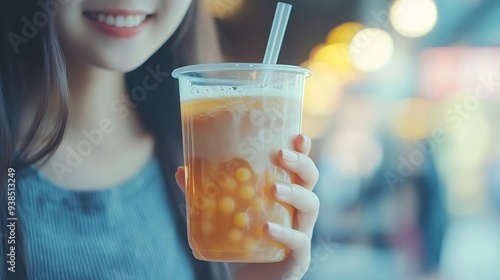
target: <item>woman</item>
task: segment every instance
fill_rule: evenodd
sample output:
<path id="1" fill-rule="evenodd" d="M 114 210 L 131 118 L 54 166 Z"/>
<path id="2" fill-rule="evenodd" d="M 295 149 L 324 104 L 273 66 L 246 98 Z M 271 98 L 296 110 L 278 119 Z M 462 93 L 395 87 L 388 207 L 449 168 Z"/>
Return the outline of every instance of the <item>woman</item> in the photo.
<path id="1" fill-rule="evenodd" d="M 77 0 L 39 1 L 24 0 L 1 4 L 0 125 L 2 196 L 2 229 L 9 227 L 2 241 L 2 279 L 230 279 L 273 279 L 302 277 L 310 262 L 310 241 L 319 206 L 318 198 L 310 191 L 317 181 L 318 171 L 309 157 L 310 140 L 301 134 L 294 141 L 296 151 L 280 151 L 280 163 L 286 170 L 297 174 L 297 181 L 273 192 L 278 200 L 289 203 L 298 209 L 293 230 L 270 224 L 264 229 L 267 234 L 291 248 L 292 252 L 284 262 L 268 264 L 228 265 L 196 261 L 192 256 L 186 241 L 186 226 L 178 207 L 183 199 L 174 183 L 176 179 L 182 189 L 184 171 L 181 167 L 181 140 L 179 103 L 176 82 L 169 76 L 172 69 L 182 65 L 220 60 L 213 24 L 196 1 L 166 0 L 117 1 Z M 7 211 L 7 200 L 12 207 L 13 196 L 15 200 L 15 212 Z M 4 184 L 14 175 L 17 180 L 15 184 Z M 14 167 L 15 172 L 8 173 L 8 167 Z M 18 218 L 11 227 L 12 218 Z"/>

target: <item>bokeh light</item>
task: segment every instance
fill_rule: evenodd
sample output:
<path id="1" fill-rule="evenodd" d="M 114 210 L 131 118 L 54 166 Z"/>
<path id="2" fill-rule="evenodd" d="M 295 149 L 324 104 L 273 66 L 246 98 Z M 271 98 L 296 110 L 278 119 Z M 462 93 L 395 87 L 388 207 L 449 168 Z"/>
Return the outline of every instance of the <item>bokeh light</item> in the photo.
<path id="1" fill-rule="evenodd" d="M 344 43 L 349 45 L 356 33 L 363 29 L 364 27 L 361 23 L 353 22 L 347 22 L 338 26 L 331 30 L 327 36 L 326 41 L 327 44 Z"/>
<path id="2" fill-rule="evenodd" d="M 324 43 L 316 45 L 310 52 L 309 60 L 301 64 L 301 66 L 310 69 L 314 74 L 306 80 L 304 102 L 303 131 L 313 138 L 319 138 L 325 135 L 329 129 L 331 122 L 331 116 L 337 111 L 342 99 L 342 86 L 353 80 L 359 75 L 359 71 L 353 66 L 349 53 L 349 45 L 357 32 L 363 28 L 362 24 L 354 22 L 347 22 L 331 29 Z"/>
<path id="3" fill-rule="evenodd" d="M 352 63 L 348 53 L 349 45 L 345 43 L 336 43 L 330 44 L 321 45 L 313 49 L 311 53 L 310 62 L 314 64 L 328 64 L 334 72 L 340 82 L 344 84 L 354 79 L 357 73 L 357 71 Z"/>
<path id="4" fill-rule="evenodd" d="M 362 71 L 371 72 L 378 70 L 387 64 L 392 58 L 394 51 L 394 43 L 390 34 L 383 30 L 376 28 L 366 28 L 356 33 L 349 47 L 349 54 L 355 67 Z"/>
<path id="5" fill-rule="evenodd" d="M 484 210 L 485 202 L 485 197 L 484 180 L 481 180 L 478 172 L 472 172 L 468 170 L 460 169 L 455 169 L 449 172 L 443 177 L 443 181 L 447 184 L 448 210 L 451 214 L 458 217 L 463 216 L 467 216 L 476 214 Z"/>
<path id="6" fill-rule="evenodd" d="M 433 0 L 397 0 L 393 2 L 390 11 L 390 21 L 395 30 L 404 36 L 413 38 L 425 35 L 431 31 L 437 22 L 438 14 L 437 8 Z"/>
<path id="7" fill-rule="evenodd" d="M 325 63 L 305 63 L 301 65 L 312 71 L 314 74 L 306 80 L 305 86 L 304 103 L 303 107 L 305 112 L 312 115 L 327 116 L 332 115 L 336 110 L 340 102 L 341 96 L 340 90 L 339 88 L 340 84 L 334 68 L 330 65 Z"/>
<path id="8" fill-rule="evenodd" d="M 320 116 L 311 114 L 305 110 L 303 114 L 302 127 L 302 132 L 309 136 L 310 138 L 315 139 L 319 139 L 323 137 L 327 134 L 331 127 L 332 123 L 332 119 L 324 116 Z"/>
<path id="9" fill-rule="evenodd" d="M 393 124 L 392 126 L 394 134 L 403 139 L 423 139 L 429 137 L 431 129 L 429 126 L 430 119 L 432 115 L 431 110 L 432 103 L 426 99 L 420 98 L 410 98 L 402 101 L 396 105 L 394 113 Z"/>
<path id="10" fill-rule="evenodd" d="M 224 19 L 230 18 L 234 16 L 242 9 L 245 0 L 202 0 L 206 10 L 215 18 Z"/>
<path id="11" fill-rule="evenodd" d="M 324 45 L 315 50 L 311 57 L 312 62 L 326 63 L 337 69 L 347 69 L 352 68 L 352 64 L 349 57 L 348 53 L 348 49 L 349 45 L 345 43 L 335 43 L 333 44 Z"/>
<path id="12" fill-rule="evenodd" d="M 469 118 L 465 120 L 462 125 L 453 135 L 455 141 L 452 142 L 454 152 L 455 166 L 460 169 L 471 170 L 475 170 L 479 169 L 487 157 L 490 150 L 491 140 L 491 134 L 490 127 L 486 120 L 477 113 Z"/>

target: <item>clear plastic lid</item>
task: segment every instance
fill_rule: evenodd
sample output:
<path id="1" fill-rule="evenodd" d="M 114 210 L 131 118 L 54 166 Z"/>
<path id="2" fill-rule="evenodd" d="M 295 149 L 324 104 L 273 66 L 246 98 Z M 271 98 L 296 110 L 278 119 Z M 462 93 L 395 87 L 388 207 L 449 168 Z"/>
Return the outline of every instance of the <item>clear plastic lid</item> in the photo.
<path id="1" fill-rule="evenodd" d="M 192 76 L 196 76 L 197 74 L 210 72 L 217 71 L 270 71 L 285 72 L 295 74 L 301 74 L 308 78 L 311 74 L 311 70 L 297 66 L 276 64 L 247 63 L 214 63 L 212 64 L 200 64 L 181 67 L 176 69 L 172 72 L 172 76 L 178 79 L 181 75 Z"/>

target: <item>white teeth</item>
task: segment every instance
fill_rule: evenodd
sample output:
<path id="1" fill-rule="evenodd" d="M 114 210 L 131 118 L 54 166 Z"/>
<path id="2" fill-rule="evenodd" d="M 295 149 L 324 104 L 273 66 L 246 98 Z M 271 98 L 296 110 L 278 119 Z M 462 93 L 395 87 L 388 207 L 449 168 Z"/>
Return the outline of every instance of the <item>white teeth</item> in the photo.
<path id="1" fill-rule="evenodd" d="M 147 16 L 143 14 L 141 15 L 130 15 L 126 16 L 118 15 L 119 16 L 108 15 L 101 13 L 89 12 L 88 17 L 99 22 L 100 23 L 104 23 L 108 25 L 115 26 L 121 28 L 129 28 L 138 26 L 144 22 Z"/>
<path id="2" fill-rule="evenodd" d="M 142 21 L 142 16 L 140 15 L 135 15 L 134 18 L 134 26 L 137 26 L 141 24 L 143 20 Z"/>
<path id="3" fill-rule="evenodd" d="M 125 21 L 125 26 L 127 27 L 131 27 L 135 26 L 135 21 L 134 16 L 130 15 L 128 16 L 127 17 Z"/>
<path id="4" fill-rule="evenodd" d="M 115 18 L 113 16 L 109 15 L 106 18 L 105 24 L 106 23 L 108 25 L 114 25 L 115 23 Z"/>
<path id="5" fill-rule="evenodd" d="M 123 16 L 117 16 L 115 19 L 114 25 L 117 27 L 124 27 L 126 26 L 125 19 Z"/>

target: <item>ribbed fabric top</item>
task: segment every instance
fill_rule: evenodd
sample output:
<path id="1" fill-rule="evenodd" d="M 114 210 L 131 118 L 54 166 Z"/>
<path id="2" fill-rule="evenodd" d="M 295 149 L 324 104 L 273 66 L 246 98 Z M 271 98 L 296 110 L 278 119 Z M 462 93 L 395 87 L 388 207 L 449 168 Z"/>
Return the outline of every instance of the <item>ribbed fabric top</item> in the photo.
<path id="1" fill-rule="evenodd" d="M 179 239 L 171 212 L 168 206 L 168 199 L 158 162 L 155 158 L 145 166 L 142 171 L 126 182 L 109 189 L 93 191 L 75 191 L 62 188 L 34 170 L 30 172 L 18 180 L 17 201 L 19 215 L 28 251 L 28 266 L 32 279 L 41 280 L 84 280 L 181 279 L 195 279 L 194 272 L 186 251 Z"/>

